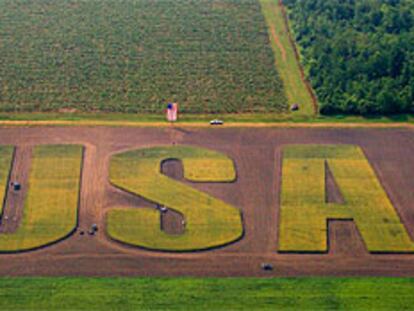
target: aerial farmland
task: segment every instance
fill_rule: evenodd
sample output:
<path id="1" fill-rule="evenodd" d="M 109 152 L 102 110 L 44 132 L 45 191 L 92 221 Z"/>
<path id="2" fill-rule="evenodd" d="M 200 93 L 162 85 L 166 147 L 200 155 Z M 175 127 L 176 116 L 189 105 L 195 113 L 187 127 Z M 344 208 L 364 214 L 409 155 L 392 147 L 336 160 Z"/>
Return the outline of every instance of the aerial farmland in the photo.
<path id="1" fill-rule="evenodd" d="M 164 106 L 166 101 L 179 101 L 183 112 L 203 113 L 222 112 L 281 112 L 287 110 L 287 102 L 282 83 L 274 64 L 274 58 L 260 4 L 256 1 L 142 1 L 38 1 L 30 2 L 0 1 L 1 36 L 0 41 L 2 88 L 0 102 L 0 111 L 51 111 L 63 109 L 75 109 L 81 111 L 134 112 L 158 113 Z"/>
<path id="2" fill-rule="evenodd" d="M 411 309 L 414 289 L 414 119 L 410 35 L 414 28 L 414 6 L 407 3 L 371 1 L 363 5 L 352 1 L 204 0 L 64 0 L 50 1 L 0 0 L 0 208 L 0 306 L 2 310 L 228 310 L 321 309 L 378 310 Z M 392 45 L 388 51 L 380 48 L 383 40 Z M 364 81 L 367 92 L 357 86 Z M 316 69 L 327 74 L 323 80 Z"/>

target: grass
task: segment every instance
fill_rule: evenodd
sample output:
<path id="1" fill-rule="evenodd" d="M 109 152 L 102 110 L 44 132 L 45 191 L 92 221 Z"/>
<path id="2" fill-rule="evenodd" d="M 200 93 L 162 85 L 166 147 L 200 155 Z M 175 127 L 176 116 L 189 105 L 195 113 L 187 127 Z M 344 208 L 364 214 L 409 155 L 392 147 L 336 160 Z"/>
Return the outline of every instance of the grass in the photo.
<path id="1" fill-rule="evenodd" d="M 111 160 L 110 167 L 110 177 L 111 183 L 121 188 L 145 198 L 152 202 L 168 207 L 184 215 L 186 221 L 185 232 L 180 235 L 169 235 L 160 230 L 160 216 L 158 211 L 142 208 L 115 208 L 109 211 L 107 222 L 107 232 L 113 239 L 132 245 L 161 250 L 182 251 L 205 249 L 222 245 L 235 241 L 241 236 L 243 231 L 240 212 L 237 208 L 182 183 L 175 181 L 160 173 L 161 162 L 166 159 L 181 159 L 184 169 L 184 177 L 188 180 L 200 182 L 230 182 L 234 180 L 236 175 L 232 159 L 213 151 L 194 147 L 177 146 L 173 147 L 159 147 L 135 150 L 115 155 Z"/>
<path id="2" fill-rule="evenodd" d="M 353 219 L 369 252 L 387 253 L 414 252 L 414 245 L 393 206 L 363 152 L 359 147 L 351 145 L 293 145 L 285 147 L 283 155 L 281 204 L 279 234 L 279 251 L 294 252 L 326 252 L 328 248 L 328 232 L 327 219 Z M 344 204 L 325 203 L 325 160 L 328 165 L 345 200 Z"/>
<path id="3" fill-rule="evenodd" d="M 262 124 L 268 126 L 276 125 L 293 126 L 298 123 L 311 125 L 343 126 L 354 124 L 360 126 L 381 124 L 392 126 L 396 124 L 405 125 L 414 123 L 414 115 L 377 116 L 368 117 L 339 115 L 334 117 L 320 116 L 313 117 L 309 116 L 288 114 L 249 114 L 181 114 L 179 120 L 176 124 L 179 126 L 188 124 L 201 125 L 208 125 L 209 121 L 216 118 L 224 120 L 225 124 L 237 124 L 240 126 L 246 126 Z M 168 125 L 164 113 L 154 114 L 136 114 L 114 113 L 0 113 L 0 125 L 15 126 L 59 126 L 155 126 Z"/>
<path id="4" fill-rule="evenodd" d="M 13 158 L 13 155 L 14 147 L 10 146 L 0 146 L 0 203 L 0 215 L 1 217 L 4 206 L 3 202 L 4 202 L 6 194 L 7 186 L 9 179 L 10 172 Z"/>
<path id="5" fill-rule="evenodd" d="M 0 52 L 1 58 L 0 111 L 57 111 L 62 110 L 153 113 L 164 110 L 168 101 L 179 101 L 181 111 L 198 113 L 207 112 L 279 112 L 288 110 L 281 80 L 274 65 L 274 56 L 268 40 L 266 25 L 257 0 L 161 0 L 91 1 L 73 0 L 45 1 L 1 0 L 0 5 Z"/>
<path id="6" fill-rule="evenodd" d="M 289 29 L 287 25 L 280 5 L 278 0 L 259 0 L 261 4 L 263 15 L 264 15 L 268 26 L 271 45 L 275 56 L 277 69 L 284 84 L 285 91 L 289 104 L 299 104 L 300 110 L 294 113 L 296 115 L 306 115 L 311 116 L 315 115 L 315 110 L 312 97 L 302 77 L 300 64 L 298 61 L 295 51 L 295 47 L 293 46 L 289 36 Z"/>
<path id="7" fill-rule="evenodd" d="M 412 308 L 414 280 L 409 278 L 283 278 L 264 279 L 244 278 L 1 278 L 0 283 L 0 309 L 5 311 L 20 310 L 183 310 L 348 310 L 408 310 Z"/>
<path id="8" fill-rule="evenodd" d="M 0 234 L 0 252 L 21 251 L 40 247 L 56 241 L 66 236 L 76 227 L 77 221 L 78 198 L 80 183 L 80 174 L 82 158 L 82 147 L 75 145 L 39 145 L 34 148 L 29 180 L 29 186 L 24 205 L 23 217 L 19 226 L 16 232 Z"/>

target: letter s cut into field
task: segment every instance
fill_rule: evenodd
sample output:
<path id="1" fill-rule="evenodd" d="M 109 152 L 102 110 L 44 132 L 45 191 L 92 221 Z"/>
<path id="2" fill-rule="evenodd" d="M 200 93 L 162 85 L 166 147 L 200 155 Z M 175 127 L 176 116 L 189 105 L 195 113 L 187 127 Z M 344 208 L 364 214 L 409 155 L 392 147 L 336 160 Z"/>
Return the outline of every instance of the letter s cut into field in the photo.
<path id="1" fill-rule="evenodd" d="M 185 180 L 197 182 L 231 182 L 235 180 L 236 174 L 233 162 L 229 157 L 217 152 L 200 148 L 185 146 L 174 146 L 172 147 L 158 147 L 134 150 L 114 155 L 111 160 L 110 167 L 110 180 L 113 185 L 124 190 L 142 197 L 160 206 L 164 206 L 183 215 L 186 223 L 184 233 L 176 235 L 168 234 L 161 229 L 161 220 L 160 211 L 154 208 L 132 207 L 115 207 L 108 212 L 107 219 L 107 232 L 110 237 L 120 242 L 149 249 L 168 251 L 190 251 L 207 249 L 225 245 L 237 240 L 243 235 L 243 228 L 240 210 L 203 192 L 197 190 L 183 183 L 172 179 L 161 173 L 161 165 L 163 161 L 170 159 L 180 160 L 183 165 Z"/>

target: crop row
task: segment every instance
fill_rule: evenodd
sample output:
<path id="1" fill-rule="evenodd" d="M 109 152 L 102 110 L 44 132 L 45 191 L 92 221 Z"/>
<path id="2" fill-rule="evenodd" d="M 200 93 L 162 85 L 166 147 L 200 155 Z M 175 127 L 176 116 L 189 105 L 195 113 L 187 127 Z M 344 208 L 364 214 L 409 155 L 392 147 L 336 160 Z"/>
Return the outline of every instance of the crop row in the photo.
<path id="1" fill-rule="evenodd" d="M 14 1 L 0 1 L 0 100 L 0 111 L 47 111 L 69 108 L 85 111 L 161 112 L 167 101 L 178 101 L 185 112 L 224 112 L 285 111 L 287 104 L 282 83 L 276 70 L 265 21 L 258 2 L 254 0 L 199 0 L 150 1 L 142 0 L 112 1 Z"/>

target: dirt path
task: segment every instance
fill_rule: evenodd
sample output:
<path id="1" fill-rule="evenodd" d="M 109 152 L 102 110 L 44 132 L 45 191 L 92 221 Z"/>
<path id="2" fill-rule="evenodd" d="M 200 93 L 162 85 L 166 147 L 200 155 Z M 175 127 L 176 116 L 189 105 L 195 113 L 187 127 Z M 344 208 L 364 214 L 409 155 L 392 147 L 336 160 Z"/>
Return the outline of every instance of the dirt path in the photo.
<path id="1" fill-rule="evenodd" d="M 225 128 L 217 129 L 189 128 L 172 135 L 171 129 L 162 128 L 104 127 L 38 127 L 32 128 L 16 127 L 12 128 L 0 128 L 0 143 L 21 146 L 60 143 L 84 144 L 85 152 L 80 202 L 78 231 L 67 239 L 43 249 L 17 254 L 0 254 L 0 275 L 74 275 L 97 276 L 288 276 L 323 275 L 339 276 L 364 275 L 399 276 L 414 276 L 414 254 L 400 255 L 374 255 L 367 253 L 360 235 L 352 221 L 330 221 L 330 250 L 328 254 L 310 255 L 278 254 L 277 249 L 280 177 L 281 167 L 281 151 L 286 144 L 357 144 L 364 150 L 411 236 L 414 237 L 414 129 L 391 129 L 357 128 L 352 129 L 302 128 L 258 128 L 253 131 L 249 128 Z M 182 254 L 150 251 L 123 245 L 108 238 L 104 231 L 106 212 L 117 206 L 136 207 L 153 205 L 140 198 L 121 191 L 110 184 L 108 178 L 108 166 L 111 155 L 121 151 L 158 145 L 171 145 L 173 141 L 177 143 L 208 148 L 225 153 L 235 160 L 238 177 L 236 182 L 227 184 L 201 183 L 189 183 L 192 187 L 210 194 L 240 209 L 243 215 L 244 235 L 241 240 L 226 247 L 208 251 Z M 164 168 L 166 174 L 180 181 L 182 173 L 173 161 Z M 79 234 L 83 230 L 87 230 L 93 222 L 99 225 L 98 235 Z M 268 272 L 261 271 L 260 264 L 264 262 L 273 263 L 275 270 Z M 178 228 L 178 223 L 176 218 L 169 220 L 171 233 Z M 330 200 L 338 201 L 337 193 L 332 193 Z M 22 183 L 27 177 L 20 177 Z"/>
<path id="2" fill-rule="evenodd" d="M 284 47 L 281 43 L 279 38 L 276 32 L 274 25 L 269 25 L 269 27 L 272 37 L 274 40 L 280 51 L 282 56 L 282 59 L 285 63 L 287 59 L 286 56 L 286 51 Z"/>
<path id="3" fill-rule="evenodd" d="M 23 214 L 24 200 L 26 196 L 28 187 L 28 178 L 30 170 L 31 158 L 32 150 L 30 146 L 18 146 L 15 150 L 14 154 L 13 165 L 10 176 L 9 184 L 5 202 L 3 214 L 1 218 L 0 233 L 12 233 L 16 231 L 20 223 Z M 15 183 L 18 182 L 21 186 L 21 190 L 15 192 L 13 185 L 10 183 Z"/>
<path id="4" fill-rule="evenodd" d="M 185 216 L 173 210 L 168 210 L 168 211 L 161 213 L 161 229 L 167 233 L 174 235 L 178 235 L 184 233 L 185 228 L 184 224 Z M 182 162 L 177 160 L 166 160 L 161 165 L 161 172 L 167 176 L 171 178 L 179 181 L 184 182 L 184 173 L 183 169 Z"/>
<path id="5" fill-rule="evenodd" d="M 0 127 L 4 128 L 8 127 L 12 128 L 17 127 L 59 127 L 63 126 L 72 127 L 79 127 L 83 126 L 92 127 L 124 127 L 147 128 L 164 128 L 168 130 L 171 139 L 171 143 L 175 141 L 179 142 L 181 138 L 188 129 L 193 128 L 275 128 L 339 128 L 400 128 L 414 128 L 414 123 L 402 122 L 371 122 L 373 123 L 365 122 L 319 122 L 315 123 L 307 122 L 228 122 L 221 126 L 213 127 L 207 121 L 203 122 L 181 122 L 177 123 L 172 127 L 170 123 L 164 122 L 144 122 L 122 121 L 34 121 L 20 121 L 0 120 Z"/>
<path id="6" fill-rule="evenodd" d="M 342 194 L 329 167 L 328 163 L 325 160 L 325 199 L 326 203 L 331 203 L 344 204 L 345 202 Z"/>

